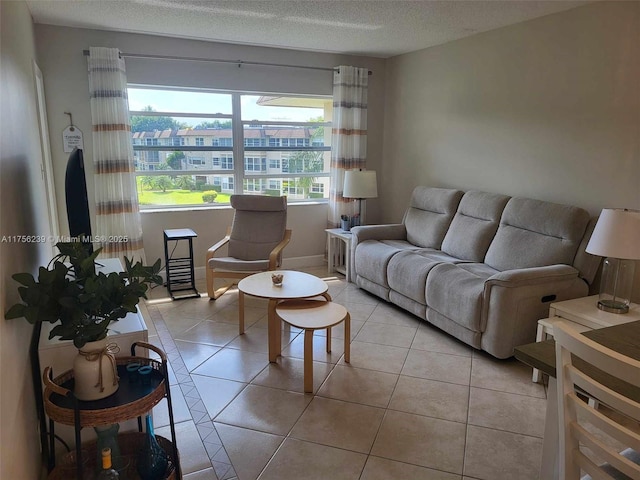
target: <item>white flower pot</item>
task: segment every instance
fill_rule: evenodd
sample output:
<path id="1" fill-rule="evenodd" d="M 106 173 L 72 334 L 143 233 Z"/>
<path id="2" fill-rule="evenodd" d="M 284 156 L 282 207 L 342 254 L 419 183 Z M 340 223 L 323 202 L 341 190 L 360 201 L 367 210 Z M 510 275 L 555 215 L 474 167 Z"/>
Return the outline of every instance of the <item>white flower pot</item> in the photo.
<path id="1" fill-rule="evenodd" d="M 78 399 L 86 401 L 101 399 L 107 397 L 117 391 L 118 387 L 118 381 L 117 372 L 115 368 L 115 356 L 107 350 L 107 338 L 93 342 L 88 342 L 80 349 L 74 361 L 73 367 L 75 383 L 74 390 L 74 394 Z"/>

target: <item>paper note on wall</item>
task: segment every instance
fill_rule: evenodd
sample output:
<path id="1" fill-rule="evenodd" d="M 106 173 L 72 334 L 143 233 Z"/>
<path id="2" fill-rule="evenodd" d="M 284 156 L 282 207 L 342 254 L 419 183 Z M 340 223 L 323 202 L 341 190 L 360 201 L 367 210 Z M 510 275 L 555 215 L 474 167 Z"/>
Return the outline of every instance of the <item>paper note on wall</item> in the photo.
<path id="1" fill-rule="evenodd" d="M 76 147 L 79 149 L 83 149 L 83 135 L 81 131 L 76 127 L 70 124 L 63 132 L 63 150 L 66 154 L 70 152 Z"/>

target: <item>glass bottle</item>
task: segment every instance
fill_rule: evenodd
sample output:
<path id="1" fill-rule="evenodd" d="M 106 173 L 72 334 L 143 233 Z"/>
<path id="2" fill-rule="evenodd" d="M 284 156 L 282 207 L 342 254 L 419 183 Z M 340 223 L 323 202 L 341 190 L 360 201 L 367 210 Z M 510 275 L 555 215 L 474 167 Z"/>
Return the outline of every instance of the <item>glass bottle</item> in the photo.
<path id="1" fill-rule="evenodd" d="M 110 425 L 94 427 L 97 437 L 97 462 L 96 464 L 98 472 L 102 463 L 102 452 L 104 448 L 110 448 L 112 463 L 116 469 L 121 467 L 117 462 L 121 462 L 121 455 L 117 437 L 119 430 L 119 425 L 118 423 Z"/>
<path id="2" fill-rule="evenodd" d="M 101 450 L 101 456 L 102 470 L 98 473 L 97 480 L 119 480 L 119 475 L 116 470 L 112 469 L 111 451 L 108 447 Z"/>
<path id="3" fill-rule="evenodd" d="M 151 415 L 147 414 L 145 419 L 146 429 L 146 434 L 143 446 L 138 455 L 137 464 L 137 470 L 141 480 L 156 480 L 164 478 L 168 465 L 168 456 L 155 437 L 153 427 Z"/>

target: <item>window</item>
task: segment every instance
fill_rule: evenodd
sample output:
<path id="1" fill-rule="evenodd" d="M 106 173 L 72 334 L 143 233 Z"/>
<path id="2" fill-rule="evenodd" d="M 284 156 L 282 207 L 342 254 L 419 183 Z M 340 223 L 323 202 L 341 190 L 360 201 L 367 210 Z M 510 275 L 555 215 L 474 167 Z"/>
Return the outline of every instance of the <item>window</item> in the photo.
<path id="1" fill-rule="evenodd" d="M 139 201 L 142 208 L 172 205 L 180 206 L 202 204 L 202 191 L 215 188 L 218 192 L 216 203 L 228 203 L 230 194 L 246 192 L 268 195 L 288 194 L 290 201 L 329 197 L 330 124 L 322 119 L 331 117 L 332 101 L 330 97 L 302 97 L 263 95 L 191 89 L 147 88 L 131 85 L 128 90 Z M 241 110 L 234 111 L 234 105 L 241 105 Z"/>
<path id="2" fill-rule="evenodd" d="M 232 177 L 223 177 L 222 182 L 222 187 L 223 191 L 229 192 L 233 192 L 234 190 L 234 178 Z"/>
<path id="3" fill-rule="evenodd" d="M 266 146 L 267 144 L 266 139 L 262 138 L 245 138 L 244 143 L 245 146 L 255 146 L 253 147 L 262 146 Z M 249 133 L 251 132 L 246 132 Z"/>
<path id="4" fill-rule="evenodd" d="M 218 137 L 214 137 L 212 140 L 212 145 L 215 146 L 232 146 L 232 139 L 231 137 L 225 138 Z M 231 133 L 230 130 L 223 133 Z"/>
<path id="5" fill-rule="evenodd" d="M 259 193 L 263 191 L 263 183 L 261 179 L 245 179 L 244 182 L 243 190 L 249 192 L 255 193 Z"/>
<path id="6" fill-rule="evenodd" d="M 304 192 L 302 187 L 294 180 L 290 181 L 288 181 L 284 182 L 284 193 L 291 196 L 299 196 L 303 194 Z"/>
<path id="7" fill-rule="evenodd" d="M 268 189 L 272 190 L 276 190 L 280 191 L 281 189 L 281 181 L 279 180 L 272 180 L 270 179 L 268 183 Z"/>
<path id="8" fill-rule="evenodd" d="M 257 157 L 245 157 L 245 172 L 266 172 L 266 157 L 259 158 Z"/>
<path id="9" fill-rule="evenodd" d="M 234 166 L 233 165 L 233 159 L 232 155 L 223 155 L 220 160 L 221 161 L 220 168 L 224 170 L 233 170 Z"/>
<path id="10" fill-rule="evenodd" d="M 269 169 L 272 170 L 280 170 L 281 166 L 280 168 L 281 162 L 280 164 L 280 159 L 274 158 L 270 159 L 269 160 Z"/>

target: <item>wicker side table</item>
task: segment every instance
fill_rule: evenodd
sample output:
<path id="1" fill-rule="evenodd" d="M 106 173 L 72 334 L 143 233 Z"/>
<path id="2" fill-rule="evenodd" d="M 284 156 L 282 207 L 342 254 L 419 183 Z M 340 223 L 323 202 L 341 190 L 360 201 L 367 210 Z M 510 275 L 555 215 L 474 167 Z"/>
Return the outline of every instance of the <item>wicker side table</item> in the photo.
<path id="1" fill-rule="evenodd" d="M 74 379 L 72 369 L 52 379 L 51 367 L 45 368 L 43 381 L 45 385 L 44 398 L 44 409 L 49 418 L 49 438 L 51 451 L 54 451 L 55 423 L 74 426 L 75 432 L 77 471 L 77 479 L 83 478 L 82 465 L 82 452 L 81 431 L 83 427 L 91 427 L 109 425 L 138 417 L 138 430 L 142 432 L 142 417 L 163 399 L 167 398 L 168 409 L 172 439 L 165 444 L 171 444 L 173 452 L 167 452 L 172 460 L 165 478 L 182 478 L 180 469 L 168 376 L 166 355 L 159 348 L 144 342 L 135 342 L 131 347 L 131 357 L 116 357 L 118 373 L 120 380 L 119 388 L 115 393 L 103 399 L 92 401 L 80 401 L 73 394 Z M 153 367 L 148 382 L 129 382 L 126 371 L 126 365 L 133 362 Z M 160 356 L 160 361 L 134 355 L 136 347 L 147 348 Z"/>

